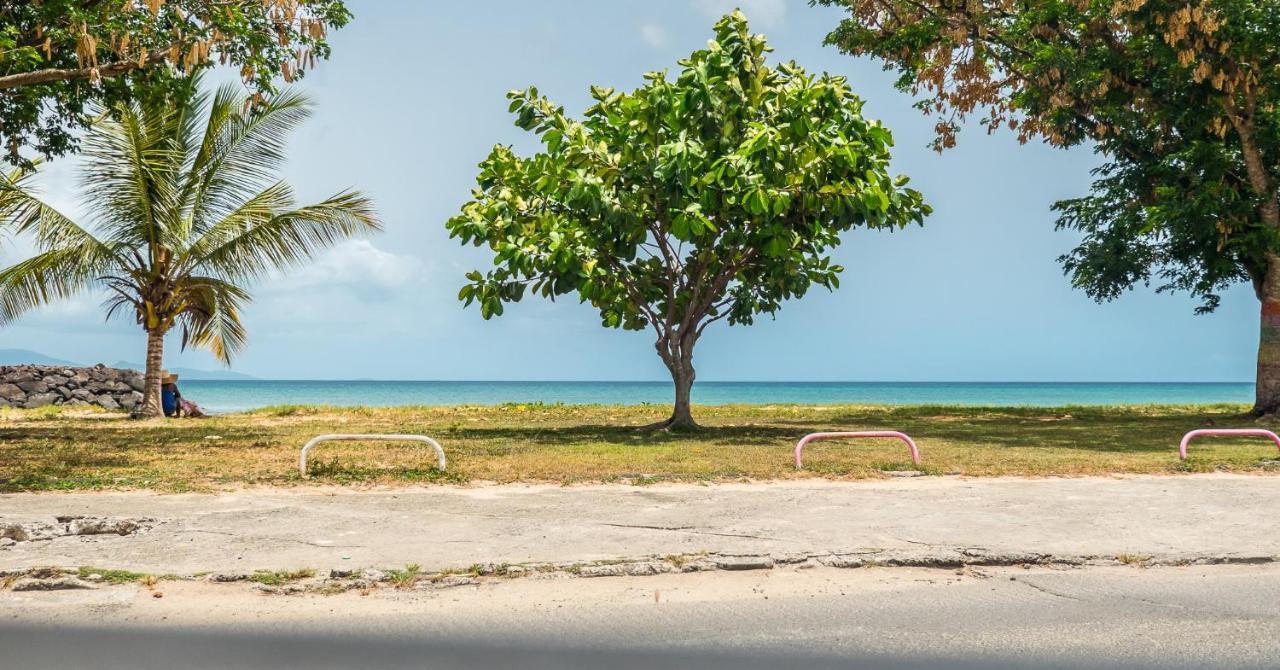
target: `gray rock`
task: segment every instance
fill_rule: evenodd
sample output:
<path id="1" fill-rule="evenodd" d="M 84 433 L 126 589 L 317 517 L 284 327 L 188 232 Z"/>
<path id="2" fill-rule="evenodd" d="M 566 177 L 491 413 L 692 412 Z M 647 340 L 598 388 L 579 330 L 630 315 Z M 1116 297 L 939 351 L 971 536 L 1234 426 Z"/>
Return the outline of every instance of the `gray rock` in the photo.
<path id="1" fill-rule="evenodd" d="M 25 399 L 26 393 L 20 387 L 15 384 L 9 383 L 0 383 L 0 398 L 11 401 L 20 401 Z"/>
<path id="2" fill-rule="evenodd" d="M 50 387 L 53 388 L 65 385 L 69 380 L 68 377 L 56 374 L 49 374 L 44 377 L 42 381 Z"/>
<path id="3" fill-rule="evenodd" d="M 25 408 L 32 409 L 53 405 L 57 401 L 61 399 L 59 395 L 55 393 L 43 393 L 37 394 L 29 395 L 23 405 Z"/>
<path id="4" fill-rule="evenodd" d="M 70 590 L 79 589 L 94 589 L 93 585 L 74 577 L 34 578 L 28 578 L 18 579 L 12 586 L 12 592 Z"/>
<path id="5" fill-rule="evenodd" d="M 18 387 L 29 395 L 34 394 L 43 394 L 48 392 L 50 388 L 48 384 L 40 380 L 29 380 L 15 383 Z"/>
<path id="6" fill-rule="evenodd" d="M 386 573 L 380 570 L 372 569 L 365 569 L 360 572 L 361 578 L 369 582 L 381 582 L 386 580 Z"/>
<path id="7" fill-rule="evenodd" d="M 143 392 L 145 389 L 145 380 L 142 375 L 132 374 L 127 377 L 125 381 L 132 390 L 139 393 Z"/>
<path id="8" fill-rule="evenodd" d="M 121 409 L 121 405 L 110 395 L 105 394 L 97 396 L 96 403 L 101 407 L 108 410 L 116 410 Z"/>

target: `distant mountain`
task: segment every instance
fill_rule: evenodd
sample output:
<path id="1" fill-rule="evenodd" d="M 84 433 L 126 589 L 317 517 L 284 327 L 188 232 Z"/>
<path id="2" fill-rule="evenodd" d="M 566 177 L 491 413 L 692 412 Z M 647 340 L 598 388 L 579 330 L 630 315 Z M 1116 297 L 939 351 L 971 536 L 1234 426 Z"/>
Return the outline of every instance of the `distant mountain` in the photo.
<path id="1" fill-rule="evenodd" d="M 23 349 L 0 349 L 0 365 L 16 365 L 29 364 L 74 367 L 85 367 L 84 364 L 52 357 L 34 351 Z M 256 380 L 257 378 L 248 375 L 227 370 L 217 370 L 213 371 L 180 367 L 168 369 L 185 380 Z M 110 367 L 125 369 L 143 370 L 145 366 L 125 361 L 119 361 Z"/>
<path id="2" fill-rule="evenodd" d="M 0 349 L 0 365 L 15 365 L 30 364 L 60 366 L 79 366 L 73 362 L 55 358 L 32 351 L 23 349 Z"/>
<path id="3" fill-rule="evenodd" d="M 180 367 L 171 367 L 167 370 L 180 376 L 180 380 L 215 381 L 238 381 L 257 380 L 258 378 L 245 374 L 227 370 L 205 370 Z M 145 370 L 145 365 L 124 361 L 118 361 L 111 367 L 139 370 Z"/>

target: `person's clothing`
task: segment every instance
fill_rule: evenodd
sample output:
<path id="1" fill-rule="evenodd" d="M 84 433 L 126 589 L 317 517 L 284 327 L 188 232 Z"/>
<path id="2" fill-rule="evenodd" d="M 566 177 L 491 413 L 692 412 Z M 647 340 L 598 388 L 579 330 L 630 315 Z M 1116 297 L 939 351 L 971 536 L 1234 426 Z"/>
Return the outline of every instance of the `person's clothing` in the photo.
<path id="1" fill-rule="evenodd" d="M 167 386 L 162 389 L 162 407 L 164 415 L 168 417 L 172 417 L 177 415 L 179 410 L 179 395 L 175 387 Z"/>
<path id="2" fill-rule="evenodd" d="M 202 418 L 206 416 L 204 412 L 194 403 L 181 398 L 179 401 L 183 416 L 197 418 Z"/>

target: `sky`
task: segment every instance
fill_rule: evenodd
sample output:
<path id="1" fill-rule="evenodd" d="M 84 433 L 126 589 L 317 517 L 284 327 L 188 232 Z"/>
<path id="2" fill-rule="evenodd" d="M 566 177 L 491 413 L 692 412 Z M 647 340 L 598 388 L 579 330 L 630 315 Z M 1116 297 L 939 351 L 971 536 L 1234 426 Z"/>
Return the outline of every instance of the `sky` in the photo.
<path id="1" fill-rule="evenodd" d="M 676 60 L 705 45 L 715 19 L 738 5 L 775 48 L 773 60 L 794 60 L 807 69 L 846 75 L 870 117 L 882 120 L 895 135 L 893 170 L 908 175 L 935 210 L 924 227 L 892 232 L 853 230 L 833 255 L 846 269 L 838 291 L 818 290 L 748 327 L 715 324 L 698 344 L 695 360 L 699 380 L 826 381 L 1239 381 L 1252 379 L 1257 341 L 1257 302 L 1245 285 L 1230 289 L 1216 314 L 1196 317 L 1193 298 L 1138 289 L 1102 306 L 1072 288 L 1055 259 L 1075 246 L 1073 234 L 1054 231 L 1051 202 L 1087 193 L 1097 159 L 1088 148 L 1062 151 L 972 126 L 961 134 L 959 147 L 940 155 L 927 148 L 932 126 L 874 61 L 850 58 L 821 43 L 841 14 L 800 0 L 472 1 L 462 3 L 348 0 L 356 20 L 332 36 L 334 54 L 299 84 L 315 99 L 316 113 L 294 136 L 285 175 L 304 199 L 317 200 L 351 186 L 373 197 L 387 229 L 379 236 L 347 242 L 310 265 L 251 288 L 256 300 L 244 315 L 251 342 L 231 369 L 268 379 L 666 380 L 650 334 L 604 329 L 591 306 L 529 297 L 489 322 L 455 298 L 467 271 L 488 266 L 487 252 L 450 241 L 443 224 L 468 198 L 480 162 L 494 144 L 511 144 L 526 154 L 536 147 L 507 114 L 506 91 L 532 85 L 575 114 L 590 106 L 589 85 L 637 88 L 645 71 L 677 69 Z M 89 295 L 37 311 L 0 332 L 0 348 L 24 348 L 83 363 L 143 360 L 145 342 L 139 328 L 126 318 L 104 323 L 99 296 Z M 76 199 L 76 159 L 48 163 L 42 179 L 45 196 L 64 211 L 83 216 Z M 220 365 L 204 351 L 179 352 L 177 335 L 168 339 L 167 365 L 214 369 Z M 8 265 L 31 251 L 19 240 L 0 248 L 0 264 Z"/>

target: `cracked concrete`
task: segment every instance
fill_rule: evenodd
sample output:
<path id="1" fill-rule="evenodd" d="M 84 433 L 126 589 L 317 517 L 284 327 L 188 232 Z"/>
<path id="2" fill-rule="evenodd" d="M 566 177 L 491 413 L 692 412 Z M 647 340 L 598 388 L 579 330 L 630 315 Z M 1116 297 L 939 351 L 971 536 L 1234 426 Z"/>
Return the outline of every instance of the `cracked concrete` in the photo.
<path id="1" fill-rule="evenodd" d="M 1020 564 L 1115 564 L 1121 555 L 1148 565 L 1272 562 L 1280 559 L 1280 477 L 1219 475 L 1054 479 L 977 479 L 926 477 L 864 482 L 783 482 L 755 484 L 624 486 L 479 486 L 355 491 L 339 489 L 252 489 L 234 493 L 162 495 L 144 492 L 0 495 L 0 525 L 54 523 L 57 517 L 155 518 L 146 534 L 61 536 L 0 547 L 0 570 L 16 571 L 39 566 L 100 566 L 154 573 L 240 572 L 297 567 L 348 570 L 419 563 L 429 572 L 478 564 L 594 564 L 650 561 L 652 557 L 705 555 L 708 561 L 759 569 L 771 564 L 816 560 L 829 567 L 887 566 L 946 567 Z"/>

